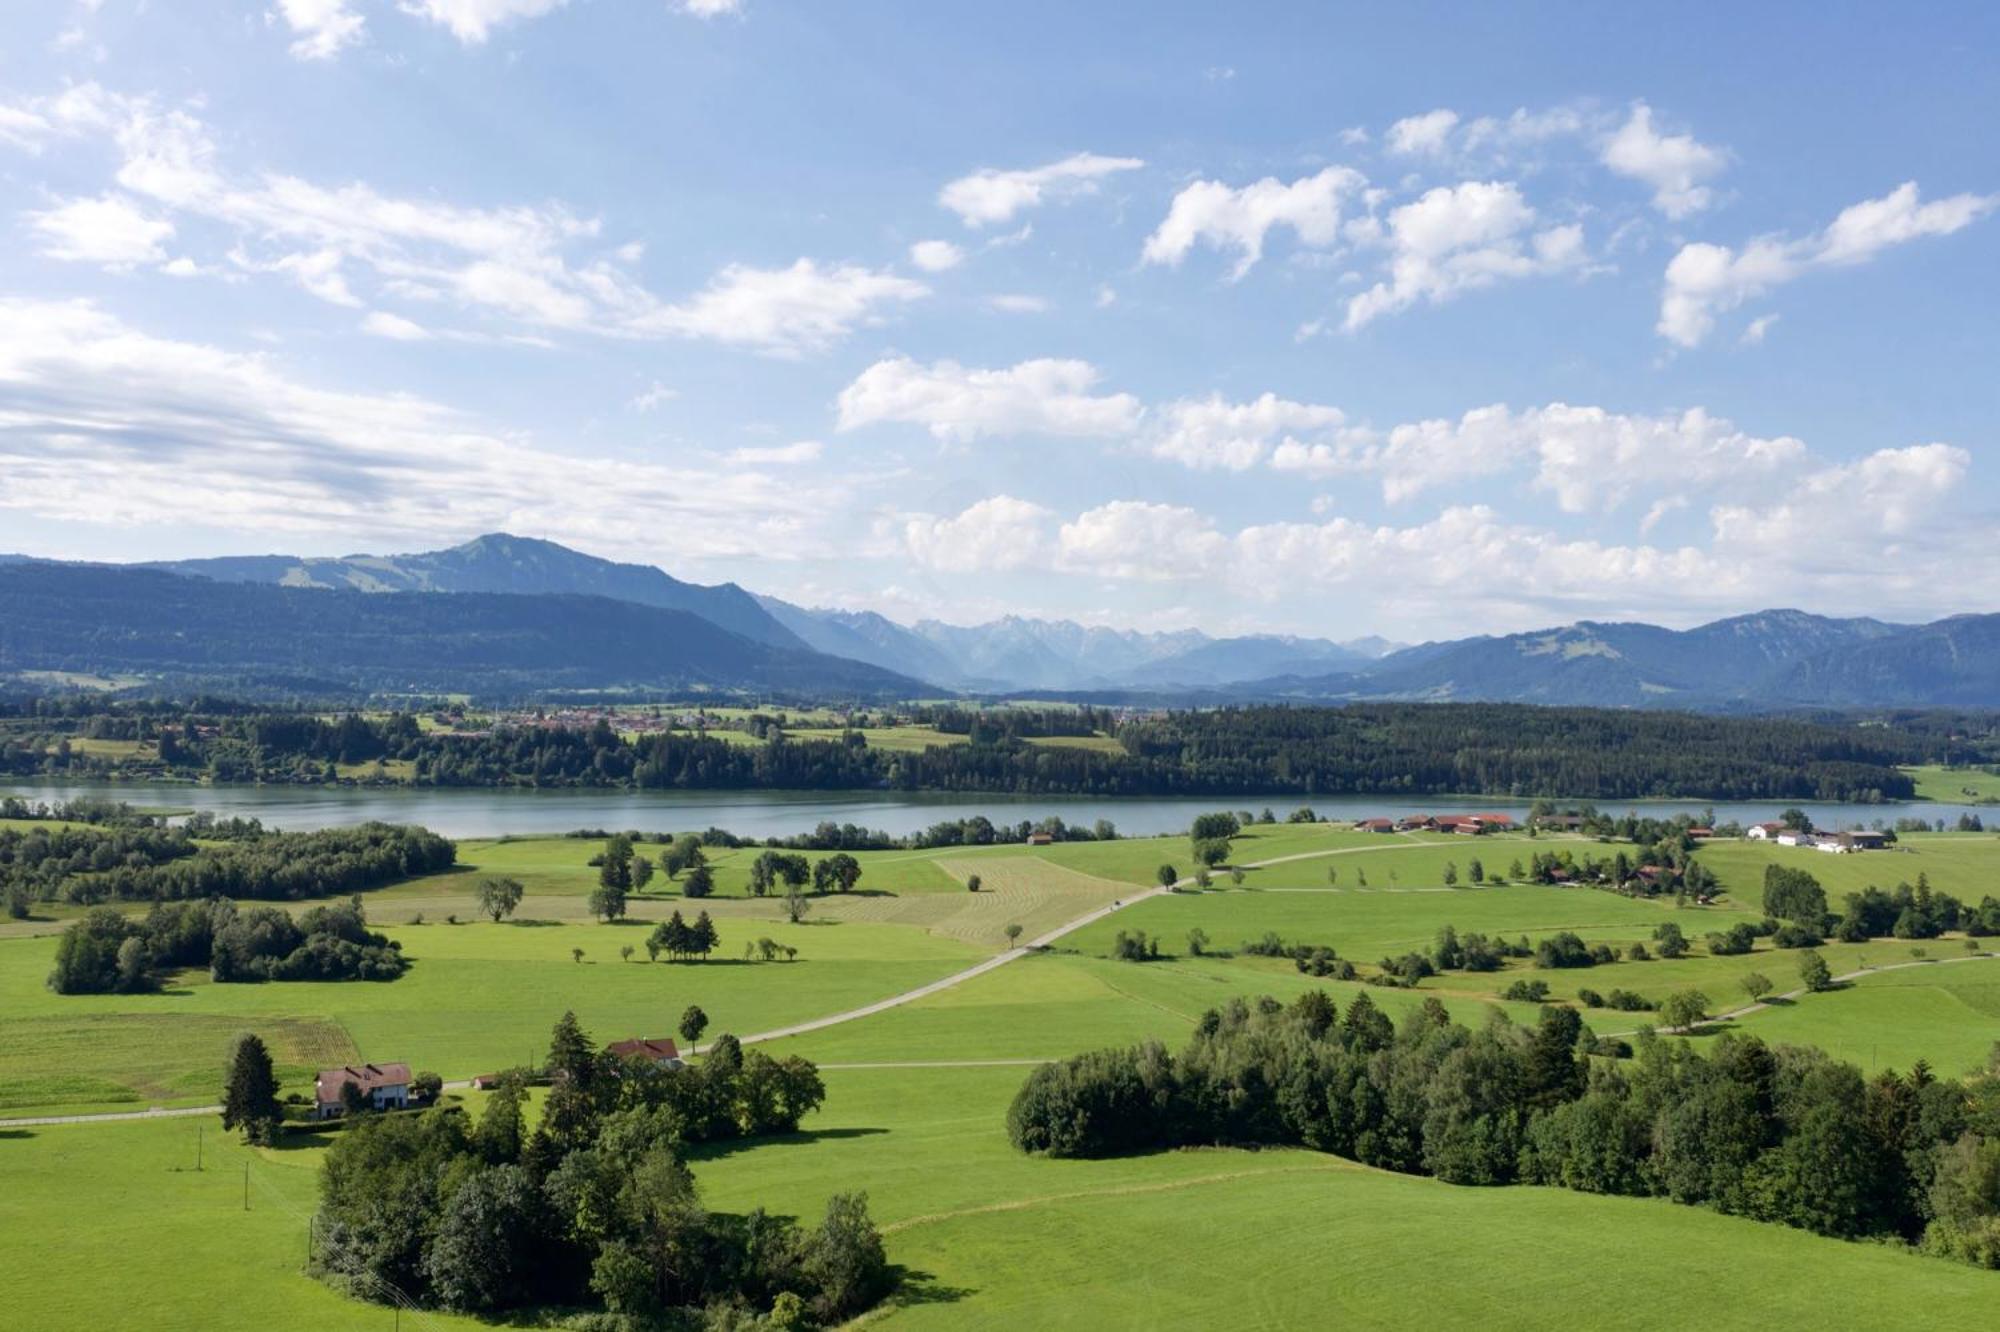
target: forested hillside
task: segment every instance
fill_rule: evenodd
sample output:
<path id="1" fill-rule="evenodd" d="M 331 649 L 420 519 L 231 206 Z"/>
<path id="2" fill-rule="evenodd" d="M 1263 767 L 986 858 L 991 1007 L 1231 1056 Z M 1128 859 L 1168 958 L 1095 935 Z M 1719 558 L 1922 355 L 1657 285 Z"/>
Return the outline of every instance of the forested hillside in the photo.
<path id="1" fill-rule="evenodd" d="M 0 773 L 98 775 L 126 772 L 231 780 L 335 781 L 337 766 L 393 762 L 417 785 L 774 789 L 895 789 L 1112 795 L 1298 793 L 1547 795 L 1602 800 L 1676 796 L 1722 799 L 1904 799 L 1916 788 L 1896 765 L 1931 760 L 1962 742 L 1883 726 L 1496 704 L 1359 704 L 1341 708 L 1271 706 L 1149 714 L 1118 720 L 1109 712 L 936 710 L 926 715 L 964 743 L 877 750 L 860 730 L 801 740 L 779 729 L 766 743 L 744 743 L 679 729 L 633 736 L 608 726 L 499 725 L 478 735 L 427 731 L 410 715 L 328 717 L 299 713 L 173 711 L 156 706 L 114 707 L 87 717 L 18 718 L 0 737 Z M 149 744 L 155 755 L 142 760 L 61 743 L 67 728 Z M 1112 728 L 1117 748 L 1035 743 L 1062 730 Z"/>
<path id="2" fill-rule="evenodd" d="M 0 567 L 0 672 L 61 671 L 255 683 L 278 681 L 300 692 L 384 691 L 522 693 L 561 689 L 620 687 L 749 689 L 830 695 L 905 696 L 920 690 L 916 682 L 862 663 L 750 641 L 691 613 L 592 596 L 413 593 L 387 594 L 218 582 L 143 569 L 24 562 Z"/>

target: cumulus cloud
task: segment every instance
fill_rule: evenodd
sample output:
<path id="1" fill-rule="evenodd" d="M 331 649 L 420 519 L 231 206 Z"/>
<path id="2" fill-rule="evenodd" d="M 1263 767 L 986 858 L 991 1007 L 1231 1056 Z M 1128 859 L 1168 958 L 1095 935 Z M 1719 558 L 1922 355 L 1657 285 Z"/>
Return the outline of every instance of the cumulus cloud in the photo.
<path id="1" fill-rule="evenodd" d="M 1536 215 L 1513 182 L 1469 182 L 1431 189 L 1418 199 L 1391 211 L 1382 241 L 1389 249 L 1388 277 L 1348 301 L 1344 324 L 1350 332 L 1385 314 L 1401 311 L 1420 301 L 1440 304 L 1463 292 L 1507 280 L 1574 269 L 1585 261 L 1582 228 L 1573 224 L 1533 230 Z"/>
<path id="2" fill-rule="evenodd" d="M 1684 245 L 1666 267 L 1657 331 L 1682 347 L 1698 346 L 1712 331 L 1718 317 L 1812 270 L 1868 263 L 1885 249 L 1924 237 L 1953 234 L 2000 207 L 2000 195 L 1961 194 L 1923 203 L 1916 184 L 1908 181 L 1883 197 L 1848 206 L 1824 231 L 1799 239 L 1770 236 L 1754 239 L 1738 250 L 1704 241 Z"/>
<path id="3" fill-rule="evenodd" d="M 1229 544 L 1206 517 L 1187 507 L 1137 501 L 1115 501 L 1084 512 L 1058 529 L 1055 563 L 1062 570 L 1125 580 L 1156 581 L 1198 577 L 1212 568 Z"/>
<path id="4" fill-rule="evenodd" d="M 1000 293 L 987 298 L 989 307 L 1001 313 L 1031 314 L 1047 312 L 1051 308 L 1048 299 L 1036 295 L 1020 293 Z"/>
<path id="5" fill-rule="evenodd" d="M 1012 170 L 984 168 L 945 184 L 939 195 L 939 204 L 958 215 L 969 228 L 1006 223 L 1022 211 L 1093 192 L 1105 176 L 1144 167 L 1143 159 L 1107 156 L 1085 152 L 1035 168 Z"/>
<path id="6" fill-rule="evenodd" d="M 102 264 L 116 269 L 164 260 L 163 243 L 174 235 L 173 223 L 150 216 L 124 198 L 108 195 L 96 198 L 79 198 L 28 216 L 29 227 L 37 239 L 39 253 L 55 259 Z"/>
<path id="7" fill-rule="evenodd" d="M 1157 457 L 1200 469 L 1247 470 L 1263 460 L 1275 446 L 1284 451 L 1307 449 L 1297 435 L 1316 435 L 1342 427 L 1346 415 L 1336 407 L 1288 401 L 1268 392 L 1247 403 L 1231 403 L 1215 393 L 1204 399 L 1179 399 L 1159 409 L 1145 443 L 1146 450 Z"/>
<path id="8" fill-rule="evenodd" d="M 1129 433 L 1140 419 L 1140 401 L 1128 394 L 1094 394 L 1100 375 L 1096 368 L 1083 360 L 1035 359 L 1004 369 L 975 369 L 946 359 L 926 366 L 906 357 L 883 359 L 867 369 L 842 391 L 837 401 L 838 429 L 847 431 L 878 423 L 897 422 L 920 425 L 940 440 L 962 443 L 986 437 L 1025 435 L 1115 438 Z"/>
<path id="9" fill-rule="evenodd" d="M 1441 155 L 1448 149 L 1451 131 L 1458 125 L 1460 118 L 1455 111 L 1441 108 L 1419 115 L 1404 118 L 1393 123 L 1388 130 L 1385 141 L 1389 152 L 1399 155 Z"/>
<path id="10" fill-rule="evenodd" d="M 960 247 L 946 240 L 925 240 L 912 244 L 909 253 L 911 263 L 923 271 L 934 273 L 947 271 L 957 267 L 964 261 L 964 252 Z"/>
<path id="11" fill-rule="evenodd" d="M 922 566 L 943 571 L 970 572 L 1006 571 L 1041 561 L 1052 511 L 1043 506 L 1002 494 L 983 499 L 953 517 L 920 516 L 907 521 L 903 533 L 908 555 Z"/>
<path id="12" fill-rule="evenodd" d="M 1332 443 L 1288 440 L 1272 453 L 1271 467 L 1319 478 L 1346 473 L 1377 476 L 1388 501 L 1401 502 L 1437 487 L 1533 466 L 1533 487 L 1553 494 L 1563 512 L 1586 513 L 1665 491 L 1699 492 L 1737 483 L 1765 483 L 1806 461 L 1806 445 L 1793 437 L 1758 438 L 1699 408 L 1668 415 L 1648 416 L 1559 403 L 1517 410 L 1495 403 L 1458 416 L 1401 423 L 1381 432 L 1365 426 L 1347 426 Z"/>
<path id="13" fill-rule="evenodd" d="M 304 60 L 323 60 L 332 58 L 344 49 L 362 40 L 365 26 L 364 18 L 351 8 L 348 0 L 277 0 L 277 11 L 296 36 L 289 49 L 293 57 Z"/>
<path id="14" fill-rule="evenodd" d="M 302 382 L 269 357 L 149 335 L 89 303 L 0 299 L 0 508 L 56 521 L 135 527 L 197 523 L 266 536 L 423 543 L 502 528 L 641 557 L 657 557 L 661 531 L 671 531 L 681 558 L 826 558 L 852 547 L 826 517 L 858 503 L 852 478 L 830 477 L 807 493 L 783 479 L 735 468 L 705 469 L 547 449 L 421 396 L 334 391 Z"/>
<path id="15" fill-rule="evenodd" d="M 1303 245 L 1325 247 L 1338 240 L 1343 202 L 1367 184 L 1361 174 L 1345 167 L 1331 167 L 1287 184 L 1269 177 L 1239 188 L 1206 179 L 1183 188 L 1174 199 L 1165 218 L 1146 242 L 1142 252 L 1142 262 L 1178 266 L 1197 243 L 1238 255 L 1232 276 L 1240 278 L 1261 258 L 1266 235 L 1276 226 L 1290 227 Z"/>
<path id="16" fill-rule="evenodd" d="M 218 223 L 235 236 L 228 258 L 239 272 L 281 274 L 321 300 L 352 308 L 385 300 L 454 301 L 470 310 L 535 328 L 627 338 L 694 337 L 787 357 L 818 351 L 929 292 L 924 283 L 881 269 L 802 257 L 785 267 L 726 266 L 701 290 L 678 302 L 656 296 L 630 270 L 643 252 L 629 243 L 600 249 L 601 223 L 556 204 L 472 209 L 430 199 L 387 195 L 362 182 L 330 186 L 278 172 L 245 177 L 224 171 L 207 128 L 185 110 L 161 110 L 148 99 L 124 97 L 93 88 L 28 108 L 44 135 L 95 132 L 112 140 L 122 159 L 114 177 L 128 198 L 115 204 L 130 214 L 141 203 Z M 108 223 L 109 201 L 98 204 L 99 221 Z M 128 233 L 128 251 L 142 248 Z"/>
<path id="17" fill-rule="evenodd" d="M 563 6 L 568 0 L 400 0 L 405 11 L 445 28 L 462 43 L 470 45 L 484 43 L 494 29 L 521 20 L 539 17 Z"/>
<path id="18" fill-rule="evenodd" d="M 1688 134 L 1662 135 L 1653 128 L 1652 109 L 1642 102 L 1635 105 L 1624 125 L 1605 141 L 1600 160 L 1613 172 L 1648 184 L 1654 189 L 1653 205 L 1668 217 L 1678 220 L 1708 207 L 1714 195 L 1705 182 L 1725 169 L 1728 155 L 1718 149 L 1702 144 Z"/>

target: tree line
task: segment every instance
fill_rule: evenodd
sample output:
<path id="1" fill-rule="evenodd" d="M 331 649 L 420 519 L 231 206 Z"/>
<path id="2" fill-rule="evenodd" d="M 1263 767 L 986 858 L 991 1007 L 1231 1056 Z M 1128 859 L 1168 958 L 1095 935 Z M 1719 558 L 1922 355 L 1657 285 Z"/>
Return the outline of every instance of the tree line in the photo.
<path id="1" fill-rule="evenodd" d="M 0 827 L 0 895 L 10 913 L 24 917 L 34 903 L 63 902 L 89 906 L 112 901 L 195 901 L 213 898 L 289 901 L 348 895 L 408 878 L 448 870 L 456 861 L 455 843 L 422 827 L 374 823 L 302 833 L 230 830 L 230 840 L 210 845 L 204 825 L 170 828 L 143 821 L 82 826 L 37 825 L 25 829 Z"/>
<path id="2" fill-rule="evenodd" d="M 1986 1072 L 1965 1082 L 1936 1078 L 1925 1066 L 1868 1077 L 1818 1050 L 1767 1046 L 1755 1037 L 1722 1036 L 1708 1055 L 1644 1030 L 1631 1062 L 1588 1059 L 1590 1037 L 1575 1009 L 1549 1007 L 1526 1029 L 1497 1013 L 1477 1032 L 1455 1022 L 1431 999 L 1396 1025 L 1363 993 L 1341 1011 L 1326 993 L 1312 990 L 1287 1007 L 1269 998 L 1209 1011 L 1178 1056 L 1157 1043 L 1085 1054 L 1032 1072 L 1007 1112 L 1009 1137 L 1020 1150 L 1062 1157 L 1097 1157 L 1191 1145 L 1299 1145 L 1383 1168 L 1467 1185 L 1544 1184 L 1598 1193 L 1661 1197 L 1840 1237 L 1897 1240 L 1982 1266 L 2000 1266 L 2000 1051 Z"/>

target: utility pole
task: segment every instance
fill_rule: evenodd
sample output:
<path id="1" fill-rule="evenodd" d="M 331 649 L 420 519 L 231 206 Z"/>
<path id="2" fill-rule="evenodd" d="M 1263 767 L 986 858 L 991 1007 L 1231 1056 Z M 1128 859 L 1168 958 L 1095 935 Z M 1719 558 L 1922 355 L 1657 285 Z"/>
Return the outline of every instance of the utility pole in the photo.
<path id="1" fill-rule="evenodd" d="M 205 1125 L 197 1124 L 197 1172 L 201 1172 L 203 1168 L 203 1136 L 205 1132 Z"/>
<path id="2" fill-rule="evenodd" d="M 246 1159 L 244 1166 L 243 1191 L 243 1208 L 247 1213 L 250 1209 L 249 1189 L 250 1183 L 250 1162 Z"/>

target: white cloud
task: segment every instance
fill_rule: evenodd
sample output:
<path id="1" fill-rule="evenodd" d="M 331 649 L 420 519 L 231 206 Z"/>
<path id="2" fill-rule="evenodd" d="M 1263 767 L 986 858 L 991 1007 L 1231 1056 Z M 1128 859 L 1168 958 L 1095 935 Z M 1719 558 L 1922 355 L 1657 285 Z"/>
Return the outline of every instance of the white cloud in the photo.
<path id="1" fill-rule="evenodd" d="M 1138 400 L 1128 394 L 1095 395 L 1092 390 L 1101 376 L 1089 362 L 1038 358 L 1004 369 L 973 369 L 945 359 L 926 366 L 908 358 L 894 358 L 876 362 L 840 393 L 838 401 L 838 429 L 846 431 L 877 423 L 898 422 L 920 425 L 940 440 L 962 443 L 985 437 L 1024 435 L 1114 438 L 1131 432 L 1142 412 Z"/>
<path id="2" fill-rule="evenodd" d="M 972 572 L 1002 571 L 1027 566 L 1043 559 L 1051 511 L 1040 505 L 1002 494 L 983 499 L 952 518 L 924 516 L 910 519 L 904 527 L 904 542 L 908 555 L 922 566 L 943 571 Z"/>
<path id="3" fill-rule="evenodd" d="M 1136 501 L 1114 501 L 1080 514 L 1059 528 L 1056 551 L 1056 567 L 1067 571 L 1127 580 L 1154 581 L 1201 576 L 1227 550 L 1228 542 L 1205 517 L 1186 507 Z"/>
<path id="4" fill-rule="evenodd" d="M 1013 293 L 1003 293 L 989 297 L 988 306 L 998 312 L 1023 314 L 1046 313 L 1051 307 L 1046 298 L 1029 294 Z"/>
<path id="5" fill-rule="evenodd" d="M 1970 470 L 1971 455 L 1963 448 L 1936 443 L 1877 451 L 1852 463 L 1819 468 L 1801 474 L 1768 505 L 1732 505 L 1715 508 L 1712 515 L 1718 544 L 1736 551 L 1804 562 L 1833 558 L 1856 545 L 1855 538 L 1903 538 L 1934 527 L 1939 509 L 1962 487 Z"/>
<path id="6" fill-rule="evenodd" d="M 1752 320 L 1745 328 L 1739 340 L 1744 345 L 1759 345 L 1764 342 L 1771 327 L 1780 320 L 1781 316 L 1777 314 L 1767 314 Z"/>
<path id="7" fill-rule="evenodd" d="M 546 449 L 417 395 L 342 392 L 304 384 L 267 357 L 150 336 L 87 303 L 0 299 L 0 508 L 88 526 L 207 525 L 278 541 L 301 537 L 348 542 L 436 542 L 497 529 L 521 531 L 640 558 L 658 557 L 661 531 L 671 531 L 681 559 L 796 559 L 846 557 L 852 536 L 828 516 L 852 511 L 865 478 L 831 477 L 806 492 L 785 479 L 734 468 L 704 469 Z"/>
<path id="8" fill-rule="evenodd" d="M 1908 181 L 1880 199 L 1869 200 L 1846 207 L 1820 237 L 1812 261 L 1830 265 L 1857 264 L 1872 259 L 1883 249 L 1919 238 L 1952 234 L 1993 211 L 2000 203 L 2000 195 L 1962 194 L 1926 203 L 1920 202 L 1916 183 Z"/>
<path id="9" fill-rule="evenodd" d="M 1601 160 L 1610 171 L 1648 184 L 1654 189 L 1653 205 L 1669 218 L 1680 219 L 1709 207 L 1713 194 L 1705 182 L 1725 169 L 1728 156 L 1721 150 L 1699 143 L 1690 134 L 1662 135 L 1653 129 L 1651 108 L 1642 102 L 1634 106 L 1628 120 L 1604 144 Z"/>
<path id="10" fill-rule="evenodd" d="M 99 197 L 74 199 L 49 210 L 28 214 L 29 226 L 38 239 L 38 252 L 47 257 L 122 268 L 164 260 L 163 243 L 174 235 L 173 223 L 149 216 L 125 199 L 112 195 Z"/>
<path id="11" fill-rule="evenodd" d="M 446 28 L 463 44 L 479 44 L 486 41 L 493 29 L 519 20 L 539 17 L 563 6 L 568 0 L 400 0 L 404 11 Z"/>
<path id="12" fill-rule="evenodd" d="M 909 250 L 910 260 L 916 267 L 926 272 L 934 273 L 947 271 L 958 267 L 964 260 L 964 251 L 958 246 L 946 240 L 925 240 L 914 243 Z"/>
<path id="13" fill-rule="evenodd" d="M 416 322 L 386 311 L 372 311 L 362 320 L 361 327 L 363 331 L 377 337 L 401 341 L 426 341 L 432 336 L 429 331 Z"/>
<path id="14" fill-rule="evenodd" d="M 597 252 L 601 225 L 556 204 L 479 208 L 384 194 L 361 182 L 329 187 L 278 172 L 239 178 L 222 170 L 206 128 L 188 113 L 86 87 L 29 108 L 46 135 L 95 131 L 113 139 L 121 154 L 116 181 L 135 198 L 223 225 L 236 235 L 229 257 L 239 272 L 283 274 L 320 299 L 349 308 L 394 299 L 446 301 L 537 328 L 631 338 L 693 337 L 790 357 L 819 350 L 929 291 L 921 282 L 863 266 L 801 258 L 785 268 L 728 265 L 702 290 L 679 302 L 665 301 L 641 285 L 627 268 L 641 253 L 628 243 Z"/>
<path id="15" fill-rule="evenodd" d="M 1710 243 L 1687 243 L 1667 264 L 1657 332 L 1685 348 L 1699 345 L 1712 330 L 1718 317 L 1815 268 L 1846 266 L 1867 262 L 1889 247 L 1923 237 L 1953 234 L 2000 207 L 2000 195 L 1959 194 L 1927 203 L 1921 202 L 1917 185 L 1909 181 L 1884 196 L 1847 207 L 1823 232 L 1801 239 L 1761 236 L 1738 250 Z"/>
<path id="16" fill-rule="evenodd" d="M 1462 292 L 1506 280 L 1577 268 L 1585 259 L 1581 227 L 1573 224 L 1529 232 L 1537 216 L 1512 182 L 1469 182 L 1432 189 L 1416 200 L 1390 212 L 1384 242 L 1390 250 L 1388 278 L 1348 301 L 1344 325 L 1350 332 L 1384 314 L 1400 311 L 1421 300 L 1439 304 Z"/>
<path id="17" fill-rule="evenodd" d="M 750 346 L 773 354 L 790 356 L 823 349 L 847 335 L 854 327 L 880 322 L 880 309 L 927 296 L 929 288 L 917 281 L 855 265 L 822 266 L 804 257 L 785 269 L 760 269 L 744 265 L 729 265 L 700 293 L 686 303 L 649 310 L 635 318 L 632 327 L 639 331 L 664 331 L 726 343 Z"/>
<path id="18" fill-rule="evenodd" d="M 1443 155 L 1448 148 L 1451 131 L 1458 125 L 1460 118 L 1456 112 L 1441 108 L 1419 115 L 1404 118 L 1393 123 L 1386 134 L 1386 146 L 1390 152 L 1399 155 Z"/>
<path id="19" fill-rule="evenodd" d="M 1238 254 L 1232 276 L 1240 278 L 1261 258 L 1265 237 L 1274 226 L 1289 226 L 1304 246 L 1330 246 L 1338 239 L 1343 201 L 1358 192 L 1367 182 L 1359 173 L 1345 167 L 1331 167 L 1287 184 L 1269 177 L 1237 189 L 1216 181 L 1200 180 L 1182 189 L 1175 197 L 1165 218 L 1144 244 L 1142 262 L 1177 266 L 1198 242 Z"/>
<path id="20" fill-rule="evenodd" d="M 938 196 L 940 205 L 958 214 L 967 226 L 976 227 L 1007 222 L 1023 210 L 1095 191 L 1099 181 L 1110 174 L 1144 167 L 1142 159 L 1082 153 L 1033 169 L 1007 170 L 983 168 L 946 184 Z"/>
<path id="21" fill-rule="evenodd" d="M 740 447 L 729 452 L 725 457 L 729 463 L 741 465 L 797 465 L 816 461 L 822 456 L 823 444 L 816 440 L 804 440 L 781 446 L 758 446 Z"/>
<path id="22" fill-rule="evenodd" d="M 705 19 L 743 12 L 744 0 L 679 0 L 679 8 L 690 15 Z"/>
<path id="23" fill-rule="evenodd" d="M 1154 456 L 1199 469 L 1247 470 L 1265 458 L 1276 441 L 1281 449 L 1305 448 L 1294 436 L 1335 430 L 1346 422 L 1339 408 L 1284 400 L 1269 392 L 1248 403 L 1230 403 L 1216 393 L 1205 399 L 1181 399 L 1161 407 L 1144 447 Z"/>
<path id="24" fill-rule="evenodd" d="M 321 60 L 333 58 L 342 50 L 362 40 L 365 26 L 364 18 L 349 7 L 349 0 L 277 0 L 277 11 L 297 36 L 290 46 L 290 54 L 301 60 Z"/>
<path id="25" fill-rule="evenodd" d="M 1672 415 L 1644 416 L 1560 403 L 1514 411 L 1502 403 L 1474 409 L 1455 419 L 1441 418 L 1402 423 L 1383 431 L 1357 426 L 1343 428 L 1330 439 L 1308 442 L 1288 438 L 1271 453 L 1271 467 L 1318 478 L 1349 473 L 1377 476 L 1388 501 L 1406 501 L 1427 490 L 1534 466 L 1534 488 L 1552 493 L 1563 512 L 1584 513 L 1665 492 L 1699 492 L 1740 484 L 1765 484 L 1806 463 L 1806 446 L 1794 437 L 1755 438 L 1698 408 Z"/>

